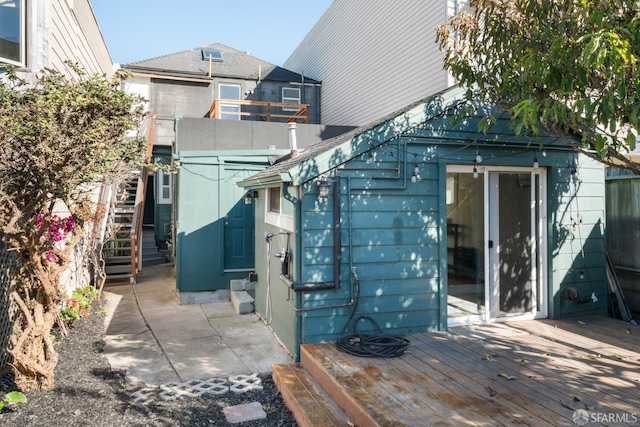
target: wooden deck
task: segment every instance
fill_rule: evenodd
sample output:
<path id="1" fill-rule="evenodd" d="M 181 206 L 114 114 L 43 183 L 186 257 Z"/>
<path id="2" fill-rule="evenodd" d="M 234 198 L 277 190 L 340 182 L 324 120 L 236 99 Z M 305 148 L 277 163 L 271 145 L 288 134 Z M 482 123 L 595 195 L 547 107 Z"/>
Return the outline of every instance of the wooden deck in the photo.
<path id="1" fill-rule="evenodd" d="M 301 426 L 458 426 L 576 426 L 572 419 L 576 410 L 587 410 L 590 425 L 640 425 L 640 328 L 625 322 L 605 317 L 589 317 L 561 321 L 543 320 L 488 324 L 456 327 L 444 332 L 409 335 L 411 344 L 407 353 L 397 359 L 359 358 L 338 351 L 333 343 L 301 346 L 301 364 L 274 366 L 273 375 L 284 398 Z"/>

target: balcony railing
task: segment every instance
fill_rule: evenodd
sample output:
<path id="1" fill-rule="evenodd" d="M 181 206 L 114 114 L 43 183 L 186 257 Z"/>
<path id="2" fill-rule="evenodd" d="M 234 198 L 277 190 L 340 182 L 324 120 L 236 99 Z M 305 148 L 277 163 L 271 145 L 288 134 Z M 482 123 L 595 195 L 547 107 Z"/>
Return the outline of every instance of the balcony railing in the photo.
<path id="1" fill-rule="evenodd" d="M 246 120 L 245 117 L 260 119 L 269 122 L 274 121 L 278 121 L 290 123 L 292 122 L 309 123 L 309 104 L 299 104 L 245 100 L 219 99 L 214 99 L 209 112 L 209 118 L 215 119 L 228 118 L 234 120 Z"/>

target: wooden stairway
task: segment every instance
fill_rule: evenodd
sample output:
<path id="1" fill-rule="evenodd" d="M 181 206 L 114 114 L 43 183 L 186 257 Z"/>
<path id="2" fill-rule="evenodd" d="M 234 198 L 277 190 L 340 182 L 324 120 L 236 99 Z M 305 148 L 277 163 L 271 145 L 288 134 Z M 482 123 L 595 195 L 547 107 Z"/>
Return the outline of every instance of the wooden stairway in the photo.
<path id="1" fill-rule="evenodd" d="M 143 226 L 142 231 L 142 246 L 141 250 L 142 262 L 142 268 L 167 263 L 167 258 L 159 249 L 155 238 L 155 234 L 153 226 Z"/>
<path id="2" fill-rule="evenodd" d="M 273 365 L 273 379 L 285 402 L 300 426 L 306 427 L 355 426 L 359 427 L 396 425 L 401 426 L 405 424 L 392 414 L 388 407 L 380 403 L 389 390 L 376 390 L 376 371 L 359 364 L 353 358 L 341 352 L 332 344 L 301 345 L 300 363 L 283 365 Z"/>
<path id="3" fill-rule="evenodd" d="M 106 234 L 108 238 L 103 245 L 103 258 L 105 262 L 106 284 L 135 283 L 135 277 L 137 269 L 137 257 L 135 251 L 137 245 L 134 240 L 136 216 L 136 199 L 138 188 L 138 175 L 120 183 L 109 211 L 106 228 Z"/>

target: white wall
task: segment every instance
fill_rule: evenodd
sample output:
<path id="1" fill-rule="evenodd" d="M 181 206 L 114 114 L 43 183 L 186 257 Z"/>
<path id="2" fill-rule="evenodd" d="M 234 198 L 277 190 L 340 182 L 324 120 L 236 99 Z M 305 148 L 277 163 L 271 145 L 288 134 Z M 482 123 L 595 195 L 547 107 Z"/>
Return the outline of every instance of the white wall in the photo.
<path id="1" fill-rule="evenodd" d="M 26 2 L 26 41 L 26 67 L 18 70 L 21 76 L 28 80 L 34 80 L 37 73 L 46 67 L 63 72 L 67 71 L 66 60 L 78 63 L 85 71 L 111 77 L 116 71 L 92 9 L 89 0 L 33 0 Z M 91 281 L 89 261 L 91 246 L 86 238 L 76 249 L 71 265 L 60 277 L 60 282 L 68 295 L 76 288 L 88 285 Z M 56 204 L 56 214 L 63 217 L 70 214 L 63 202 Z M 99 194 L 99 187 L 91 187 L 90 192 L 96 202 Z M 91 233 L 93 224 L 87 224 L 86 233 Z"/>
<path id="2" fill-rule="evenodd" d="M 284 64 L 285 68 L 322 81 L 322 94 L 321 123 L 329 125 L 364 125 L 450 86 L 454 82 L 443 68 L 444 55 L 436 43 L 436 26 L 446 21 L 466 0 L 335 0 L 329 8 Z"/>
<path id="3" fill-rule="evenodd" d="M 92 9 L 89 0 L 34 0 L 26 2 L 27 24 L 27 51 L 26 55 L 27 61 L 26 69 L 20 70 L 27 78 L 46 67 L 65 72 L 67 68 L 64 64 L 65 60 L 76 62 L 89 73 L 105 74 L 108 78 L 113 75 L 115 68 Z"/>

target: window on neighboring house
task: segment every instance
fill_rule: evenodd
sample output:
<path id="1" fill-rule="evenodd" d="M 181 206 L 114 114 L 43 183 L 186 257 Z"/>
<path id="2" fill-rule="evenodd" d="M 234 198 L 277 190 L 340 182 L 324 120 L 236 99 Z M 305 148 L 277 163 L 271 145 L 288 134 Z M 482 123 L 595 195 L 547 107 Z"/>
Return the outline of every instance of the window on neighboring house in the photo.
<path id="1" fill-rule="evenodd" d="M 295 104 L 301 104 L 301 90 L 298 88 L 290 88 L 286 87 L 282 89 L 282 103 Z M 283 111 L 298 111 L 298 108 L 283 108 Z"/>
<path id="2" fill-rule="evenodd" d="M 219 84 L 219 98 L 223 100 L 241 100 L 241 89 L 240 85 L 234 84 Z M 241 118 L 240 114 L 241 110 L 241 106 L 238 104 L 226 104 L 222 101 L 220 103 L 220 109 L 221 113 L 220 118 L 224 120 L 240 120 Z"/>
<path id="3" fill-rule="evenodd" d="M 172 194 L 172 176 L 171 172 L 160 170 L 157 173 L 157 204 L 171 204 Z"/>
<path id="4" fill-rule="evenodd" d="M 26 40 L 25 33 L 26 21 L 25 0 L 4 0 L 0 2 L 0 63 L 6 63 L 18 66 L 25 66 L 25 46 Z"/>

